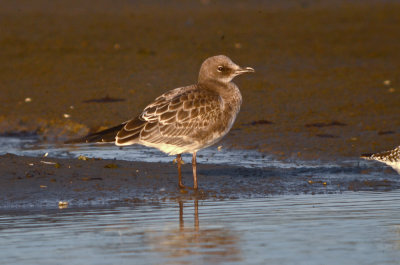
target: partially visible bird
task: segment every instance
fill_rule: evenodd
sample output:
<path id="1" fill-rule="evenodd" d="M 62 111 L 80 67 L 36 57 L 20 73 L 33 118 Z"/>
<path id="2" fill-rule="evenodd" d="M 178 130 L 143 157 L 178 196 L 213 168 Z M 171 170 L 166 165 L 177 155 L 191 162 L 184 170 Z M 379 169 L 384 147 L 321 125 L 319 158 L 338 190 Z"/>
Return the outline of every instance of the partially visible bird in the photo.
<path id="1" fill-rule="evenodd" d="M 170 155 L 175 155 L 178 168 L 179 188 L 185 188 L 182 182 L 181 169 L 182 160 L 181 153 L 192 153 L 193 178 L 194 182 L 193 189 L 198 190 L 196 163 L 196 153 L 201 149 L 208 147 L 222 139 L 230 130 L 240 109 L 242 97 L 238 87 L 231 80 L 241 74 L 254 72 L 253 68 L 247 67 L 243 68 L 234 63 L 227 56 L 219 55 L 206 59 L 201 66 L 197 84 L 177 88 L 169 91 L 158 97 L 144 109 L 142 113 L 132 119 L 114 127 L 88 135 L 82 139 L 87 142 L 114 142 L 118 146 L 137 144 L 156 148 Z"/>
<path id="2" fill-rule="evenodd" d="M 399 146 L 395 148 L 395 149 L 378 153 L 370 154 L 362 154 L 361 157 L 362 158 L 369 160 L 374 160 L 385 163 L 386 164 L 390 166 L 396 171 L 400 174 L 400 146 Z"/>

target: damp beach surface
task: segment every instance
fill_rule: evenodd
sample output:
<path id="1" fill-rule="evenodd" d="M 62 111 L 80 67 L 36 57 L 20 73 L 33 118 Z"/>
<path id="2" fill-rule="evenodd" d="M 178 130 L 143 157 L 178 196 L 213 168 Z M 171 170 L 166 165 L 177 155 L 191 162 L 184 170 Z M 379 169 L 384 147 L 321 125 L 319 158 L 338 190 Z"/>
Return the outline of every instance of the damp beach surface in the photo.
<path id="1" fill-rule="evenodd" d="M 399 174 L 381 163 L 359 159 L 359 154 L 388 150 L 400 144 L 400 81 L 398 71 L 400 67 L 400 4 L 396 1 L 265 1 L 243 1 L 152 2 L 97 1 L 95 7 L 91 1 L 3 1 L 0 7 L 0 81 L 0 264 L 7 264 L 364 264 L 398 264 L 400 260 Z M 256 74 L 234 79 L 243 94 L 242 109 L 230 133 L 219 143 L 198 153 L 199 192 L 178 190 L 176 166 L 169 157 L 153 149 L 137 146 L 122 148 L 110 145 L 62 144 L 66 140 L 115 125 L 133 117 L 157 96 L 172 88 L 196 83 L 200 62 L 215 54 L 226 54 L 237 63 L 255 68 Z M 183 175 L 185 184 L 192 184 L 190 156 L 184 156 Z"/>

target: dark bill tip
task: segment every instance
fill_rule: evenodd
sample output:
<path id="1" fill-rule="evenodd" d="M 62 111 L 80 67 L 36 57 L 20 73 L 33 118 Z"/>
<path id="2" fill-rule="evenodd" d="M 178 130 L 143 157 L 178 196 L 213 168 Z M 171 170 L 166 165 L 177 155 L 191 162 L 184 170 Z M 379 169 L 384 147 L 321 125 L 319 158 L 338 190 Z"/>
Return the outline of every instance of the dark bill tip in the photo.
<path id="1" fill-rule="evenodd" d="M 246 67 L 244 68 L 240 68 L 235 71 L 235 73 L 240 74 L 247 73 L 251 73 L 256 71 L 252 68 L 250 67 Z"/>

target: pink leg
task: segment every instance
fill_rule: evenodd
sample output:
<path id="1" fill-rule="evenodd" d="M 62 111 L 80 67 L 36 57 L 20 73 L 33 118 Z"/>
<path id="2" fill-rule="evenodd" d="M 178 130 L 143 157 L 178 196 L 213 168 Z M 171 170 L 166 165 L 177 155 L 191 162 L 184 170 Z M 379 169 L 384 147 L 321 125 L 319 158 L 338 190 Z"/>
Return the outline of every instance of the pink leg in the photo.
<path id="1" fill-rule="evenodd" d="M 193 183 L 194 181 L 193 189 L 196 190 L 198 189 L 197 176 L 197 167 L 196 156 L 196 152 L 194 152 L 192 157 L 192 161 L 193 175 Z"/>
<path id="2" fill-rule="evenodd" d="M 186 188 L 185 187 L 182 182 L 182 178 L 181 169 L 182 161 L 181 154 L 178 154 L 176 158 L 178 169 L 179 186 L 179 188 L 184 189 L 182 188 Z"/>

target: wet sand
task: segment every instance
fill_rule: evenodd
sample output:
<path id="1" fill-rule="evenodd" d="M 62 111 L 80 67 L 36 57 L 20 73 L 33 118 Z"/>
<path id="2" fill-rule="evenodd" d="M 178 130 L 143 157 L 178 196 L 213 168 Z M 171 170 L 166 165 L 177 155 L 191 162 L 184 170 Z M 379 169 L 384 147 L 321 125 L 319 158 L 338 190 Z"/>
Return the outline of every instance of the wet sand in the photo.
<path id="1" fill-rule="evenodd" d="M 167 5 L 157 1 L 142 3 L 119 1 L 97 1 L 94 7 L 91 1 L 57 2 L 42 0 L 33 2 L 28 1 L 3 1 L 0 7 L 1 54 L 0 67 L 0 134 L 36 133 L 49 141 L 60 141 L 85 134 L 126 120 L 137 114 L 153 99 L 166 90 L 195 82 L 200 64 L 208 56 L 224 53 L 241 65 L 255 67 L 256 74 L 236 79 L 244 98 L 242 109 L 232 131 L 224 140 L 223 145 L 241 149 L 253 149 L 282 158 L 321 159 L 334 159 L 338 157 L 357 157 L 361 153 L 388 150 L 399 144 L 400 122 L 400 81 L 398 71 L 400 67 L 400 3 L 393 1 L 310 1 L 283 3 L 279 1 L 245 1 L 193 2 L 189 3 L 173 2 Z"/>
<path id="2" fill-rule="evenodd" d="M 333 168 L 308 168 L 288 169 L 284 170 L 275 168 L 246 168 L 238 166 L 209 164 L 198 164 L 199 182 L 199 191 L 195 192 L 189 189 L 181 190 L 177 187 L 177 173 L 176 166 L 172 163 L 153 163 L 95 159 L 82 160 L 76 159 L 58 159 L 46 157 L 30 157 L 7 154 L 0 157 L 1 176 L 0 181 L 0 208 L 6 209 L 15 208 L 51 208 L 58 207 L 59 201 L 67 201 L 69 207 L 81 207 L 111 205 L 126 205 L 146 202 L 170 200 L 203 199 L 219 200 L 236 199 L 261 198 L 274 195 L 297 194 L 321 194 L 340 193 L 344 191 L 388 191 L 400 188 L 400 181 L 397 174 L 388 169 L 379 169 L 376 173 L 362 166 L 354 168 L 339 167 Z M 190 163 L 183 165 L 184 184 L 188 186 L 192 186 L 192 175 Z"/>

